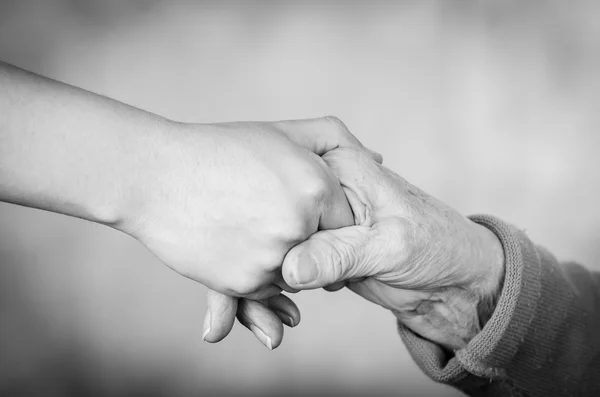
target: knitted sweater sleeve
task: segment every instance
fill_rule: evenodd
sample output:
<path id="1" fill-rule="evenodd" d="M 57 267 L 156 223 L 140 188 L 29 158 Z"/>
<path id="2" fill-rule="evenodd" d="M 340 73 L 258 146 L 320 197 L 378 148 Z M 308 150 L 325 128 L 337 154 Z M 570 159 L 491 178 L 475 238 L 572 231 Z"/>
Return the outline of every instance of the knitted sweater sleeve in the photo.
<path id="1" fill-rule="evenodd" d="M 577 396 L 600 395 L 600 273 L 590 271 L 575 263 L 560 263 L 544 248 L 534 245 L 523 232 L 495 218 L 488 216 L 472 216 L 471 220 L 488 228 L 500 238 L 505 254 L 505 274 L 504 283 L 494 313 L 479 334 L 474 337 L 466 347 L 449 355 L 437 345 L 420 337 L 399 324 L 399 332 L 412 357 L 424 372 L 435 381 L 449 384 L 472 396 Z"/>

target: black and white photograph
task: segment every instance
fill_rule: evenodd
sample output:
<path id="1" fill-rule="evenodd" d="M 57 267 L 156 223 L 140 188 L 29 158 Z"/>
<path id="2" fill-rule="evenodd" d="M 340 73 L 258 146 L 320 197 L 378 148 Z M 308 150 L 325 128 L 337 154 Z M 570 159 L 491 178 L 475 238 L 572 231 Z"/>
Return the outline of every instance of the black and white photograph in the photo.
<path id="1" fill-rule="evenodd" d="M 321 397 L 600 396 L 600 1 L 519 0 L 295 0 L 0 0 L 0 397 Z"/>

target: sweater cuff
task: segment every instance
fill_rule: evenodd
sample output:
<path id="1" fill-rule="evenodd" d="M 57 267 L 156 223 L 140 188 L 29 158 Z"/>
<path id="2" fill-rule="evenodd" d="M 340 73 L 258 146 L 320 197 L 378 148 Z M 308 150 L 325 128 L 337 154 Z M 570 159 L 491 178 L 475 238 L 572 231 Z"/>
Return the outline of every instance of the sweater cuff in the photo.
<path id="1" fill-rule="evenodd" d="M 505 378 L 506 371 L 522 343 L 535 314 L 541 291 L 541 262 L 535 247 L 523 232 L 493 217 L 484 215 L 469 216 L 472 221 L 486 227 L 496 234 L 502 245 L 505 257 L 505 274 L 503 287 L 494 312 L 492 316 L 481 331 L 469 343 L 466 347 L 455 352 L 454 356 L 449 356 L 441 347 L 417 335 L 398 322 L 399 332 L 412 357 L 423 371 L 431 378 L 438 382 L 457 384 L 468 378 L 470 384 Z"/>

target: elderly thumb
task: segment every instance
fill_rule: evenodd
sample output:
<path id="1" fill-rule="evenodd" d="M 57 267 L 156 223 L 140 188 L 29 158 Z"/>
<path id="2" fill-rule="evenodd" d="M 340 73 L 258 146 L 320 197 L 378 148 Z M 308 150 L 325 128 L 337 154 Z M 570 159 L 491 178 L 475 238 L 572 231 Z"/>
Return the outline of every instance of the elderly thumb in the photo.
<path id="1" fill-rule="evenodd" d="M 368 255 L 370 242 L 369 235 L 370 228 L 365 226 L 351 226 L 339 229 L 321 231 L 314 234 L 307 240 L 291 249 L 285 257 L 282 268 L 283 277 L 288 285 L 296 289 L 314 289 L 324 287 L 337 282 L 369 276 L 369 268 L 364 260 Z"/>

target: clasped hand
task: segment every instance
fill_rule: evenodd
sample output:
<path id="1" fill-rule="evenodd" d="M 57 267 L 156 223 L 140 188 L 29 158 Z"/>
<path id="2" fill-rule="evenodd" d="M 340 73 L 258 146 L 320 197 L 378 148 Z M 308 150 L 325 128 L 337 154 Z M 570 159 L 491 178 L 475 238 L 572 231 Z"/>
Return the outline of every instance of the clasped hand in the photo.
<path id="1" fill-rule="evenodd" d="M 230 333 L 236 317 L 270 350 L 282 342 L 284 324 L 295 327 L 300 321 L 299 310 L 292 301 L 280 293 L 323 287 L 332 291 L 346 286 L 363 297 L 392 311 L 400 321 L 417 333 L 451 350 L 462 348 L 482 328 L 487 315 L 479 310 L 486 301 L 491 308 L 498 292 L 503 272 L 502 249 L 495 235 L 409 183 L 381 164 L 381 156 L 364 148 L 339 120 L 328 116 L 322 119 L 268 123 L 236 123 L 212 125 L 187 125 L 177 130 L 181 135 L 175 146 L 162 146 L 153 179 L 142 186 L 159 183 L 161 194 L 139 201 L 143 204 L 128 211 L 131 216 L 123 222 L 123 229 L 140 240 L 166 264 L 181 274 L 210 287 L 203 339 L 215 343 Z"/>
<path id="2" fill-rule="evenodd" d="M 320 156 L 335 148 L 350 147 L 365 151 L 372 158 L 381 161 L 379 154 L 368 152 L 337 118 L 327 117 L 321 119 L 267 123 L 252 122 L 217 124 L 178 124 L 173 128 L 158 128 L 147 150 L 142 152 L 153 160 L 139 159 L 146 169 L 136 179 L 134 191 L 126 194 L 128 204 L 123 213 L 127 214 L 117 227 L 140 241 L 173 270 L 211 288 L 204 340 L 215 342 L 231 331 L 235 314 L 270 349 L 280 344 L 283 331 L 282 321 L 291 327 L 299 322 L 299 312 L 290 299 L 280 294 L 282 290 L 295 291 L 284 282 L 281 272 L 281 265 L 286 254 L 290 249 L 319 230 L 344 227 L 353 224 L 353 215 L 342 188 L 333 173 Z M 238 298 L 246 298 L 238 306 Z"/>

